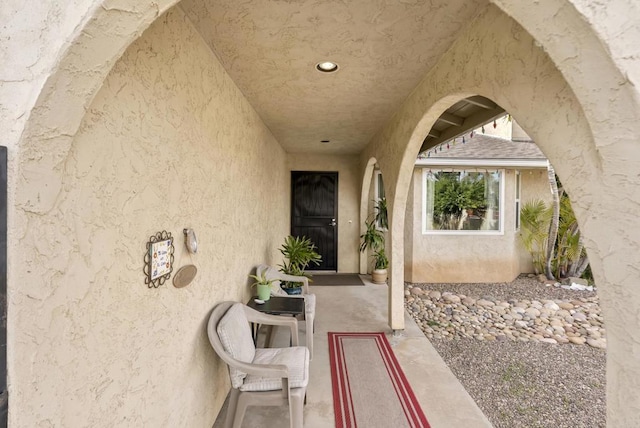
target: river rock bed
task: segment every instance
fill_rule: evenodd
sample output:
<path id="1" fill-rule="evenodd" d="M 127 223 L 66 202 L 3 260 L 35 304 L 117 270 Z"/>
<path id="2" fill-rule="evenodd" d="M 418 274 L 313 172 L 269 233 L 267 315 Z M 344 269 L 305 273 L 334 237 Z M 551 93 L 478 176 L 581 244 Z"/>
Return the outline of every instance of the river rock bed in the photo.
<path id="1" fill-rule="evenodd" d="M 475 401 L 495 428 L 530 427 L 553 428 L 604 428 L 606 416 L 605 388 L 606 334 L 595 290 L 577 291 L 564 289 L 556 284 L 540 282 L 533 276 L 522 275 L 511 283 L 437 284 L 406 284 L 405 291 L 406 308 L 427 336 L 438 353 Z"/>
<path id="2" fill-rule="evenodd" d="M 550 299 L 546 298 L 528 299 L 514 297 L 502 299 L 487 295 L 469 295 L 456 292 L 433 289 L 427 284 L 415 285 L 406 283 L 405 292 L 405 306 L 418 325 L 429 339 L 471 338 L 483 341 L 496 341 L 515 340 L 524 342 L 533 341 L 555 344 L 587 345 L 602 349 L 606 349 L 606 331 L 596 295 L 584 296 L 577 295 L 570 299 Z"/>

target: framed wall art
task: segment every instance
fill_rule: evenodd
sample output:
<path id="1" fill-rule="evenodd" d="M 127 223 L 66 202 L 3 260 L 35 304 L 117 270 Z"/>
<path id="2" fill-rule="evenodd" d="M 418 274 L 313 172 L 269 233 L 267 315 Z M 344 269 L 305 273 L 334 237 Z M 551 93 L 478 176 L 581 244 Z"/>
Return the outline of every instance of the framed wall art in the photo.
<path id="1" fill-rule="evenodd" d="M 146 244 L 146 250 L 144 259 L 145 263 L 143 270 L 145 274 L 145 283 L 150 288 L 157 288 L 170 278 L 173 270 L 174 251 L 173 239 L 170 232 L 163 231 L 151 236 Z"/>

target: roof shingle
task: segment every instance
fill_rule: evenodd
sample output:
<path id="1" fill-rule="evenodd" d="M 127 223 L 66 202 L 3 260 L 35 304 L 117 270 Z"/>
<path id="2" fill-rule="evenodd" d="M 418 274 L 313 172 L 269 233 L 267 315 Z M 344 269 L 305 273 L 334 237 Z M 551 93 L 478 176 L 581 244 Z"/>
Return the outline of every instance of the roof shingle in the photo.
<path id="1" fill-rule="evenodd" d="M 545 156 L 533 141 L 514 141 L 503 138 L 481 134 L 476 134 L 472 137 L 465 136 L 465 143 L 462 143 L 462 138 L 456 138 L 455 143 L 449 143 L 449 150 L 446 144 L 441 145 L 441 150 L 433 148 L 421 154 L 419 158 L 446 158 L 469 159 L 505 159 L 546 160 Z M 430 153 L 429 157 L 426 153 Z"/>

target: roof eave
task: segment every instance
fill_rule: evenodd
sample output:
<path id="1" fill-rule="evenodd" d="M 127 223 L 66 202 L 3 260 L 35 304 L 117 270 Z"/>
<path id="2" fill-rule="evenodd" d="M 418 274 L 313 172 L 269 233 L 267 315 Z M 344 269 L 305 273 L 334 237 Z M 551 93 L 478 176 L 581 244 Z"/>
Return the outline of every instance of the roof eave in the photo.
<path id="1" fill-rule="evenodd" d="M 493 158 L 477 159 L 445 158 L 422 158 L 416 160 L 415 167 L 423 166 L 438 167 L 438 166 L 455 167 L 471 167 L 476 168 L 487 167 L 518 168 L 547 168 L 548 163 L 548 159 L 497 159 Z"/>

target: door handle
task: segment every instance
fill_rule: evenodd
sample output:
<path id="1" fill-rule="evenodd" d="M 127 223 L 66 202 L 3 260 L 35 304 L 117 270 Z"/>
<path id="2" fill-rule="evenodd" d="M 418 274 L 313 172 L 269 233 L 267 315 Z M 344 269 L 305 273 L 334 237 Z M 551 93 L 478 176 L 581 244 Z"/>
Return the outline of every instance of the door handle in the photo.
<path id="1" fill-rule="evenodd" d="M 336 224 L 336 220 L 334 217 L 329 224 L 331 226 L 335 227 L 337 223 Z"/>

